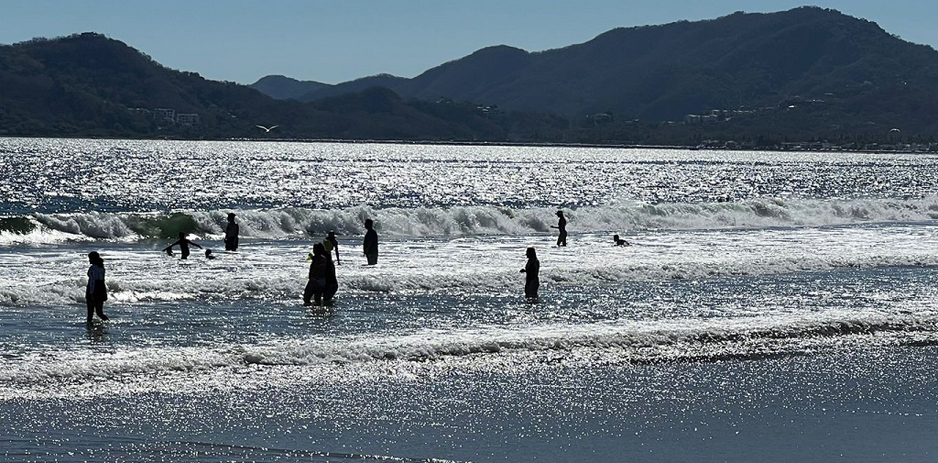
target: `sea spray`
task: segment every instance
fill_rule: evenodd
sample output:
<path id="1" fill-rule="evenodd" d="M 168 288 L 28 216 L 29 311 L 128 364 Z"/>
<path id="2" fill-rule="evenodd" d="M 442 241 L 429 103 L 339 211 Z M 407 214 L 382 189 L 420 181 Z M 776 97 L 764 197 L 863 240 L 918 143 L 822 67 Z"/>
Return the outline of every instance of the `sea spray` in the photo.
<path id="1" fill-rule="evenodd" d="M 917 223 L 938 220 L 938 195 L 919 199 L 801 200 L 796 199 L 764 198 L 735 202 L 650 204 L 634 202 L 605 206 L 576 208 L 567 211 L 570 233 L 713 229 L 738 229 L 776 227 L 817 227 L 867 223 Z M 336 209 L 281 208 L 237 211 L 242 238 L 295 239 L 323 236 L 330 230 L 341 236 L 359 236 L 363 234 L 362 221 L 372 217 L 381 236 L 397 238 L 418 237 L 447 237 L 549 233 L 555 208 L 530 208 L 518 209 L 490 206 L 467 206 L 442 208 L 377 208 L 359 207 Z M 0 242 L 37 241 L 25 237 L 31 234 L 41 234 L 50 239 L 104 239 L 109 240 L 170 239 L 183 232 L 204 236 L 218 237 L 224 233 L 225 218 L 230 210 L 180 211 L 165 213 L 98 213 L 37 214 L 0 219 Z"/>

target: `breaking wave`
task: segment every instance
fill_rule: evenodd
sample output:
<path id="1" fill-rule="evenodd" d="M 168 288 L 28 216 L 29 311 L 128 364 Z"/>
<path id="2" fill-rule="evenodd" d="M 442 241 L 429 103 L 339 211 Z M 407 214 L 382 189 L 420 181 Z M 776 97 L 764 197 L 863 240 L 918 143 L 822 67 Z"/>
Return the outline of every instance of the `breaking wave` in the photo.
<path id="1" fill-rule="evenodd" d="M 797 200 L 767 198 L 738 202 L 694 203 L 629 203 L 567 210 L 570 233 L 623 231 L 823 226 L 871 222 L 921 222 L 938 220 L 938 197 L 932 196 L 921 199 Z M 323 234 L 332 229 L 341 235 L 361 235 L 363 219 L 372 218 L 384 237 L 411 237 L 493 235 L 524 235 L 547 232 L 554 221 L 553 210 L 545 208 L 523 209 L 489 206 L 442 208 L 398 208 L 376 209 L 365 207 L 338 209 L 287 208 L 237 211 L 242 238 L 287 239 Z M 33 214 L 26 216 L 0 218 L 0 244 L 59 242 L 73 240 L 117 240 L 168 239 L 185 232 L 205 237 L 222 236 L 229 210 L 212 211 L 183 211 L 167 213 L 111 213 L 97 212 L 58 214 Z"/>

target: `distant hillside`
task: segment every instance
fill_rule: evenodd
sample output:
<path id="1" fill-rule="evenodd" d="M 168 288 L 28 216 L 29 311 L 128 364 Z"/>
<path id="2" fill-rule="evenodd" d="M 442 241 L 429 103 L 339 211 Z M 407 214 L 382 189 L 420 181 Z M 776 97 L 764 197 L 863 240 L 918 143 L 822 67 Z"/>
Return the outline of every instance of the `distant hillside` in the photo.
<path id="1" fill-rule="evenodd" d="M 312 90 L 296 98 L 301 101 L 313 101 L 362 91 L 369 88 L 378 87 L 386 88 L 394 91 L 400 93 L 409 81 L 405 78 L 398 77 L 388 74 L 380 74 L 378 75 L 362 78 L 336 85 Z"/>
<path id="2" fill-rule="evenodd" d="M 271 75 L 262 78 L 249 86 L 275 99 L 296 99 L 314 91 L 330 87 L 332 85 L 319 82 L 311 81 L 302 81 L 279 75 Z"/>
<path id="3" fill-rule="evenodd" d="M 830 10 L 806 7 L 773 14 L 734 14 L 713 20 L 611 30 L 586 43 L 534 54 L 504 45 L 486 48 L 410 79 L 381 74 L 333 86 L 281 77 L 265 78 L 254 85 L 281 98 L 273 98 L 250 86 L 207 80 L 196 73 L 170 70 L 124 43 L 93 33 L 0 46 L 0 136 L 35 136 L 229 139 L 234 138 L 459 141 L 712 146 L 759 148 L 914 150 L 938 151 L 938 51 L 906 42 L 871 23 Z M 277 127 L 268 133 L 257 126 Z"/>
<path id="4" fill-rule="evenodd" d="M 406 101 L 388 90 L 374 89 L 310 103 L 273 99 L 248 86 L 207 80 L 195 73 L 171 70 L 123 43 L 95 33 L 85 33 L 57 39 L 37 39 L 18 44 L 0 47 L 0 136 L 80 136 L 222 138 L 245 137 L 383 139 L 428 140 L 504 140 L 525 135 L 511 132 L 512 122 L 503 117 L 495 118 L 473 105 L 429 105 L 416 101 Z M 520 118 L 534 130 L 539 129 L 538 118 Z M 258 125 L 279 126 L 269 133 L 263 131 Z"/>
<path id="5" fill-rule="evenodd" d="M 713 20 L 611 30 L 586 43 L 538 53 L 502 46 L 488 48 L 429 70 L 412 79 L 383 76 L 366 78 L 314 91 L 299 99 L 309 101 L 377 85 L 392 89 L 402 95 L 433 102 L 443 97 L 456 101 L 471 101 L 510 110 L 553 113 L 573 117 L 604 113 L 650 121 L 681 121 L 688 114 L 706 115 L 713 109 L 730 110 L 787 106 L 804 102 L 826 109 L 830 125 L 840 126 L 867 123 L 901 126 L 910 130 L 934 132 L 938 109 L 938 52 L 929 47 L 910 43 L 888 33 L 874 23 L 817 7 L 805 7 L 772 14 L 746 14 L 740 12 Z"/>

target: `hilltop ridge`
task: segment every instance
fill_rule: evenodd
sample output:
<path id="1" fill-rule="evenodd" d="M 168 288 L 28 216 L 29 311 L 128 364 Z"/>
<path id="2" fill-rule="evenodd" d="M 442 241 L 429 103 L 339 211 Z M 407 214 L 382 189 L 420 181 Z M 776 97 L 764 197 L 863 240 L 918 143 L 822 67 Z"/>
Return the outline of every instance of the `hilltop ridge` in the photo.
<path id="1" fill-rule="evenodd" d="M 718 146 L 759 148 L 814 146 L 833 148 L 938 146 L 938 53 L 930 47 L 909 43 L 885 31 L 875 23 L 814 6 L 784 12 L 751 14 L 739 12 L 712 20 L 614 29 L 584 43 L 553 50 L 530 52 L 506 45 L 496 45 L 439 65 L 411 79 L 384 74 L 335 85 L 280 76 L 265 77 L 255 87 L 209 80 L 196 73 L 170 69 L 124 43 L 93 32 L 0 46 L 0 136 L 34 136 L 228 139 L 325 139 L 636 145 Z M 278 127 L 267 133 L 257 126 Z"/>
<path id="2" fill-rule="evenodd" d="M 298 99 L 312 102 L 324 95 L 333 96 L 371 86 L 385 86 L 406 97 L 434 101 L 442 97 L 457 101 L 471 101 L 510 110 L 554 113 L 570 117 L 606 113 L 653 121 L 679 121 L 689 114 L 706 114 L 715 109 L 728 110 L 777 106 L 786 100 L 825 101 L 838 117 L 859 117 L 885 124 L 886 119 L 914 130 L 934 130 L 929 121 L 896 110 L 919 100 L 932 116 L 938 87 L 938 53 L 930 47 L 909 43 L 883 30 L 876 23 L 818 7 L 803 7 L 776 13 L 735 13 L 711 20 L 612 29 L 587 42 L 535 53 L 505 46 L 487 48 L 428 70 L 414 78 L 365 78 L 310 92 Z"/>
<path id="3" fill-rule="evenodd" d="M 0 136 L 75 136 L 209 138 L 320 138 L 442 140 L 481 138 L 503 140 L 508 137 L 506 130 L 482 116 L 472 107 L 454 107 L 446 114 L 429 105 L 404 101 L 392 92 L 372 91 L 326 99 L 307 104 L 292 100 L 277 100 L 245 85 L 208 80 L 195 73 L 169 69 L 122 42 L 94 33 L 83 33 L 55 39 L 41 39 L 0 47 Z M 263 132 L 257 125 L 278 126 L 272 133 Z"/>

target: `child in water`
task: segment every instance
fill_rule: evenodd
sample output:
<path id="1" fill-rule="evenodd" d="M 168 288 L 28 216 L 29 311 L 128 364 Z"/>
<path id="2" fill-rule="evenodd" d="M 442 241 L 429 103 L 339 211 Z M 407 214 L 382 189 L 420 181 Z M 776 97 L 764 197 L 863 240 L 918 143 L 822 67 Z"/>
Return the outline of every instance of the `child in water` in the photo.
<path id="1" fill-rule="evenodd" d="M 615 246 L 630 246 L 629 242 L 623 239 L 620 239 L 619 235 L 615 234 L 617 235 L 613 235 L 613 239 L 615 244 Z"/>

